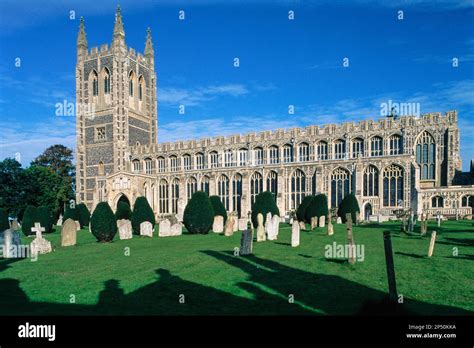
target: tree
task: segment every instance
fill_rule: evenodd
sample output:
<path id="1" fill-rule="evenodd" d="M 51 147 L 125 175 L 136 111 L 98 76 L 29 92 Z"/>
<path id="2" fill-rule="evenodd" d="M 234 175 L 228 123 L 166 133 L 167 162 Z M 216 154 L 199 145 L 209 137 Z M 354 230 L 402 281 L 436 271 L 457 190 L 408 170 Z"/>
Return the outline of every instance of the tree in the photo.
<path id="1" fill-rule="evenodd" d="M 252 206 L 251 218 L 254 227 L 258 225 L 258 221 L 257 219 L 258 213 L 262 214 L 264 218 L 264 222 L 265 224 L 266 215 L 270 212 L 272 216 L 277 215 L 281 215 L 275 201 L 274 195 L 269 191 L 265 191 L 260 193 L 256 196 L 254 204 Z"/>
<path id="2" fill-rule="evenodd" d="M 31 230 L 32 227 L 34 227 L 35 223 L 40 221 L 39 220 L 38 213 L 36 207 L 29 205 L 25 210 L 23 215 L 22 224 L 21 229 L 22 227 L 22 232 L 27 236 L 34 234 Z"/>
<path id="3" fill-rule="evenodd" d="M 349 194 L 344 197 L 344 198 L 341 203 L 338 210 L 338 216 L 341 217 L 343 223 L 347 222 L 346 221 L 346 215 L 347 213 L 351 213 L 352 221 L 356 223 L 356 214 L 360 212 L 359 204 L 358 203 L 357 199 L 354 194 Z"/>
<path id="4" fill-rule="evenodd" d="M 186 228 L 190 233 L 197 234 L 207 234 L 211 228 L 213 223 L 214 217 L 214 212 L 213 207 L 207 193 L 200 191 L 195 192 L 186 206 L 183 216 L 183 221 Z"/>
<path id="5" fill-rule="evenodd" d="M 131 211 L 130 207 L 126 202 L 120 201 L 119 201 L 117 205 L 117 209 L 115 215 L 117 220 L 124 219 L 130 220 L 132 212 Z"/>
<path id="6" fill-rule="evenodd" d="M 40 155 L 34 159 L 31 163 L 32 165 L 50 168 L 53 172 L 57 173 L 60 177 L 67 178 L 74 178 L 74 166 L 72 162 L 73 161 L 74 153 L 72 149 L 68 148 L 63 145 L 57 144 L 49 147 Z"/>
<path id="7" fill-rule="evenodd" d="M 27 180 L 25 180 L 25 175 L 20 163 L 11 158 L 7 158 L 0 162 L 0 208 L 4 208 L 13 216 L 19 217 L 26 208 L 25 191 L 25 185 L 27 184 Z"/>
<path id="8" fill-rule="evenodd" d="M 210 201 L 212 205 L 214 213 L 214 216 L 223 216 L 225 225 L 227 218 L 227 213 L 225 208 L 221 201 L 220 197 L 215 195 L 210 197 Z"/>
<path id="9" fill-rule="evenodd" d="M 155 223 L 156 223 L 154 213 L 148 202 L 148 200 L 143 196 L 136 199 L 131 217 L 131 221 L 133 233 L 140 236 L 140 224 L 145 221 L 149 221 L 154 227 Z"/>
<path id="10" fill-rule="evenodd" d="M 51 233 L 53 230 L 53 223 L 50 209 L 46 206 L 41 206 L 37 208 L 37 216 L 41 226 L 45 228 L 45 233 Z"/>
<path id="11" fill-rule="evenodd" d="M 311 223 L 307 221 L 306 218 L 305 214 L 308 207 L 311 203 L 311 202 L 314 197 L 315 196 L 308 195 L 310 196 L 305 196 L 302 201 L 298 207 L 296 211 L 296 216 L 298 221 L 300 222 L 304 222 Z"/>
<path id="12" fill-rule="evenodd" d="M 90 212 L 86 205 L 83 203 L 81 203 L 76 206 L 76 210 L 78 211 L 80 225 L 82 229 L 85 226 L 89 226 L 90 218 Z"/>
<path id="13" fill-rule="evenodd" d="M 63 217 L 63 221 L 65 221 L 68 219 L 72 219 L 76 221 L 80 222 L 80 215 L 79 210 L 78 210 L 76 205 L 74 204 L 67 204 L 65 209 Z"/>
<path id="14" fill-rule="evenodd" d="M 100 242 L 108 242 L 112 241 L 117 232 L 117 225 L 115 217 L 112 210 L 107 202 L 100 202 L 96 207 L 91 217 L 91 232 L 96 238 Z"/>
<path id="15" fill-rule="evenodd" d="M 326 195 L 322 194 L 317 194 L 319 195 L 314 196 L 306 210 L 305 216 L 308 223 L 311 223 L 311 218 L 316 217 L 319 219 L 322 216 L 327 216 L 329 212 L 328 207 L 327 199 Z"/>
<path id="16" fill-rule="evenodd" d="M 0 208 L 0 232 L 6 230 L 10 228 L 10 226 L 8 218 L 8 214 L 6 210 L 7 209 L 4 209 Z"/>

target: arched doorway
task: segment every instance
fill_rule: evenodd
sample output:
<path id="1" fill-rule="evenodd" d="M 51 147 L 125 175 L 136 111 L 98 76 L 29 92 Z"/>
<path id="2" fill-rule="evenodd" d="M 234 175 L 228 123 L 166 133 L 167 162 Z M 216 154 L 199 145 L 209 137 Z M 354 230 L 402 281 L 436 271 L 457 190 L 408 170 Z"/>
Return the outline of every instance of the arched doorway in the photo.
<path id="1" fill-rule="evenodd" d="M 120 202 L 123 202 L 127 204 L 131 207 L 129 199 L 125 196 L 127 195 L 122 194 L 118 200 L 117 203 L 117 208 Z"/>
<path id="2" fill-rule="evenodd" d="M 366 203 L 365 207 L 364 208 L 364 217 L 366 221 L 368 221 L 370 216 L 371 214 L 372 216 L 372 207 L 370 203 Z"/>

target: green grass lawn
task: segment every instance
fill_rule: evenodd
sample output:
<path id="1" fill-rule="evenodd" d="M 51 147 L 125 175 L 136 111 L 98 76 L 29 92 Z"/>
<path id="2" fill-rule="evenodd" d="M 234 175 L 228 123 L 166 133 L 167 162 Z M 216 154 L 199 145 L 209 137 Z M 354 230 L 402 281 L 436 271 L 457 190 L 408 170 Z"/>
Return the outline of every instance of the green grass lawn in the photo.
<path id="1" fill-rule="evenodd" d="M 0 315 L 135 314 L 258 314 L 313 314 L 332 315 L 357 313 L 366 301 L 380 301 L 388 294 L 382 231 L 391 230 L 398 293 L 404 297 L 404 309 L 412 313 L 440 315 L 474 314 L 474 279 L 473 275 L 474 247 L 474 228 L 471 221 L 450 221 L 437 228 L 433 222 L 428 229 L 439 231 L 433 258 L 427 258 L 429 237 L 421 238 L 416 228 L 414 235 L 399 234 L 399 222 L 354 227 L 355 242 L 365 246 L 365 260 L 352 266 L 345 261 L 325 258 L 325 246 L 334 242 L 346 244 L 347 236 L 344 225 L 335 225 L 335 235 L 325 236 L 326 231 L 320 228 L 312 232 L 301 231 L 301 245 L 295 249 L 290 246 L 291 226 L 281 224 L 278 241 L 254 242 L 253 255 L 244 257 L 234 256 L 234 248 L 240 245 L 240 231 L 230 237 L 213 234 L 158 238 L 135 237 L 131 240 L 120 241 L 117 234 L 114 242 L 106 244 L 96 242 L 94 237 L 86 230 L 78 231 L 78 244 L 71 247 L 59 247 L 60 235 L 58 231 L 44 236 L 53 243 L 54 252 L 40 256 L 36 263 L 28 259 L 0 260 Z M 31 242 L 31 238 L 22 237 L 25 244 Z M 290 303 L 289 295 L 294 296 L 294 303 Z M 459 256 L 453 255 L 456 247 Z"/>

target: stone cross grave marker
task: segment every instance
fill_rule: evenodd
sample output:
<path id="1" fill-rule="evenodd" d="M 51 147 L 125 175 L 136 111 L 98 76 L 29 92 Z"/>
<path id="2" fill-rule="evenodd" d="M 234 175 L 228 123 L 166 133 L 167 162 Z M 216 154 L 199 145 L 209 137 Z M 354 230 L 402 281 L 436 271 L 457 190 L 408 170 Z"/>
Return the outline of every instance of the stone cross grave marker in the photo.
<path id="1" fill-rule="evenodd" d="M 397 298 L 396 281 L 394 266 L 391 239 L 390 231 L 384 231 L 383 235 L 384 241 L 384 247 L 386 263 L 387 276 L 388 280 L 389 294 L 390 299 L 394 300 Z"/>
<path id="2" fill-rule="evenodd" d="M 72 219 L 67 219 L 64 223 L 61 228 L 61 246 L 72 246 L 76 245 L 77 234 L 76 225 L 75 221 Z"/>
<path id="3" fill-rule="evenodd" d="M 355 255 L 355 243 L 353 235 L 352 226 L 352 218 L 351 213 L 347 213 L 346 216 L 346 228 L 347 230 L 349 250 L 348 251 L 349 255 L 348 256 L 348 260 L 350 264 L 354 264 L 356 262 Z"/>
<path id="4" fill-rule="evenodd" d="M 294 220 L 292 224 L 291 247 L 295 247 L 299 246 L 300 242 L 300 226 L 297 220 Z"/>
<path id="5" fill-rule="evenodd" d="M 431 235 L 430 244 L 429 246 L 428 257 L 431 257 L 433 254 L 436 238 L 437 232 L 435 231 L 433 231 Z"/>
<path id="6" fill-rule="evenodd" d="M 49 253 L 52 251 L 52 247 L 50 242 L 44 238 L 43 239 L 42 232 L 45 231 L 45 227 L 41 227 L 40 223 L 35 223 L 35 226 L 31 228 L 31 231 L 36 233 L 36 238 L 31 242 L 30 246 L 31 254 L 33 255 Z"/>
<path id="7" fill-rule="evenodd" d="M 242 232 L 240 244 L 240 249 L 239 254 L 242 255 L 248 255 L 252 254 L 253 240 L 253 230 L 250 228 L 243 230 Z"/>
<path id="8" fill-rule="evenodd" d="M 263 225 L 263 216 L 260 212 L 257 216 L 257 220 L 258 224 L 257 229 L 257 242 L 265 241 L 266 240 L 265 229 Z"/>

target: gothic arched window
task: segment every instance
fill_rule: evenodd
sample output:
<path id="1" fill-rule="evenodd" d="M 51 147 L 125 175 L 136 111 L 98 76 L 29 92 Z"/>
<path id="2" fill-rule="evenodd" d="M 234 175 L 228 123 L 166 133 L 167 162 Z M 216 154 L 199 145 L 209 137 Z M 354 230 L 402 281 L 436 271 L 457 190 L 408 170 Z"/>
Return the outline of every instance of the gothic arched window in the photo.
<path id="1" fill-rule="evenodd" d="M 243 176 L 238 173 L 236 173 L 233 178 L 232 181 L 232 194 L 233 211 L 238 213 L 238 217 L 242 216 L 241 215 L 241 207 L 242 185 L 242 177 Z"/>
<path id="2" fill-rule="evenodd" d="M 251 177 L 250 180 L 250 187 L 251 199 L 251 203 L 252 205 L 255 201 L 256 196 L 263 191 L 263 179 L 262 175 L 258 172 L 254 172 Z"/>
<path id="3" fill-rule="evenodd" d="M 341 139 L 339 139 L 334 142 L 334 151 L 335 159 L 344 159 L 345 157 L 345 141 Z"/>
<path id="4" fill-rule="evenodd" d="M 274 171 L 270 171 L 267 176 L 266 185 L 266 190 L 272 192 L 274 195 L 276 197 L 278 193 L 278 176 L 276 172 Z"/>
<path id="5" fill-rule="evenodd" d="M 131 71 L 129 75 L 129 96 L 132 97 L 134 96 L 134 80 L 135 76 L 133 71 Z"/>
<path id="6" fill-rule="evenodd" d="M 166 171 L 166 162 L 165 158 L 161 157 L 158 157 L 157 161 L 158 171 L 159 172 L 161 173 Z"/>
<path id="7" fill-rule="evenodd" d="M 285 163 L 289 163 L 293 162 L 293 146 L 288 144 L 285 144 L 283 147 L 283 162 Z"/>
<path id="8" fill-rule="evenodd" d="M 416 146 L 416 160 L 420 168 L 420 180 L 431 180 L 435 179 L 435 143 L 434 139 L 432 135 L 425 130 L 418 139 Z"/>
<path id="9" fill-rule="evenodd" d="M 98 96 L 99 87 L 98 86 L 98 75 L 96 71 L 94 70 L 90 73 L 92 74 L 91 78 L 92 88 L 92 95 L 94 96 Z"/>
<path id="10" fill-rule="evenodd" d="M 218 195 L 220 198 L 224 206 L 227 211 L 229 210 L 229 180 L 227 176 L 225 175 L 221 175 L 218 180 Z"/>
<path id="11" fill-rule="evenodd" d="M 110 92 L 110 74 L 107 68 L 104 68 L 102 72 L 103 76 L 104 88 L 104 94 L 109 94 Z"/>
<path id="12" fill-rule="evenodd" d="M 98 165 L 98 174 L 99 176 L 103 176 L 105 173 L 104 164 L 101 160 Z"/>
<path id="13" fill-rule="evenodd" d="M 403 185 L 404 181 L 403 176 L 404 172 L 402 167 L 392 164 L 384 169 L 383 174 L 383 205 L 389 207 L 396 207 L 402 205 L 399 203 L 403 202 L 403 197 L 404 189 Z"/>
<path id="14" fill-rule="evenodd" d="M 375 157 L 382 156 L 383 154 L 383 140 L 382 138 L 378 136 L 375 136 L 371 138 L 370 146 L 371 144 L 371 156 Z"/>
<path id="15" fill-rule="evenodd" d="M 192 196 L 197 190 L 197 181 L 195 177 L 190 177 L 187 182 L 187 197 L 188 201 L 190 200 Z"/>
<path id="16" fill-rule="evenodd" d="M 400 135 L 394 134 L 395 135 L 391 135 L 389 139 L 389 143 L 390 155 L 397 155 L 402 154 L 402 138 Z"/>
<path id="17" fill-rule="evenodd" d="M 148 174 L 152 174 L 153 170 L 153 163 L 151 159 L 150 158 L 146 158 L 145 161 L 145 173 Z"/>
<path id="18" fill-rule="evenodd" d="M 171 190 L 171 201 L 172 207 L 171 205 L 172 210 L 171 212 L 175 214 L 178 213 L 178 209 L 179 191 L 179 180 L 180 179 L 176 178 L 172 181 Z"/>
<path id="19" fill-rule="evenodd" d="M 204 169 L 204 157 L 203 153 L 200 152 L 195 155 L 196 165 L 196 169 L 201 170 L 199 169 Z"/>
<path id="20" fill-rule="evenodd" d="M 208 176 L 204 176 L 201 180 L 201 191 L 205 192 L 208 196 L 209 194 L 209 181 L 210 181 Z"/>
<path id="21" fill-rule="evenodd" d="M 297 169 L 292 175 L 290 179 L 290 209 L 295 209 L 299 206 L 303 199 L 306 193 L 306 177 L 303 171 Z"/>
<path id="22" fill-rule="evenodd" d="M 444 198 L 441 196 L 433 196 L 431 200 L 431 207 L 434 208 L 443 208 L 444 206 Z"/>
<path id="23" fill-rule="evenodd" d="M 364 150 L 364 140 L 361 138 L 354 138 L 352 141 L 352 158 L 357 158 L 361 156 L 363 156 Z"/>
<path id="24" fill-rule="evenodd" d="M 145 82 L 143 76 L 140 76 L 138 86 L 138 92 L 139 100 L 141 101 L 143 100 L 143 96 L 145 91 Z"/>
<path id="25" fill-rule="evenodd" d="M 169 211 L 169 205 L 168 201 L 169 193 L 168 183 L 165 179 L 161 179 L 159 183 L 158 191 L 159 195 L 158 199 L 159 201 L 159 212 L 162 214 L 167 214 Z"/>
<path id="26" fill-rule="evenodd" d="M 192 169 L 192 165 L 191 156 L 189 154 L 185 154 L 184 156 L 183 154 L 183 160 L 184 170 L 190 170 Z"/>
<path id="27" fill-rule="evenodd" d="M 273 145 L 269 147 L 269 163 L 272 164 L 278 164 L 279 162 L 279 150 L 278 146 Z"/>
<path id="28" fill-rule="evenodd" d="M 309 161 L 309 148 L 310 148 L 308 143 L 303 142 L 298 145 L 299 155 L 299 160 L 300 162 L 304 162 Z"/>
<path id="29" fill-rule="evenodd" d="M 352 192 L 351 191 L 352 186 L 350 173 L 345 169 L 341 168 L 337 168 L 332 172 L 331 179 L 331 207 L 338 207 L 346 195 Z"/>
<path id="30" fill-rule="evenodd" d="M 327 142 L 323 141 L 319 141 L 316 146 L 317 151 L 317 160 L 327 160 L 328 158 L 328 146 Z"/>
<path id="31" fill-rule="evenodd" d="M 247 165 L 248 157 L 248 149 L 246 148 L 240 148 L 238 151 L 238 160 L 239 166 L 245 166 Z"/>
<path id="32" fill-rule="evenodd" d="M 378 196 L 379 194 L 379 173 L 378 169 L 374 166 L 370 165 L 365 169 L 363 177 L 363 195 L 366 196 Z"/>
<path id="33" fill-rule="evenodd" d="M 262 165 L 263 163 L 263 149 L 261 147 L 257 147 L 253 149 L 255 150 L 254 151 L 255 165 Z"/>
<path id="34" fill-rule="evenodd" d="M 461 199 L 461 207 L 472 207 L 473 205 L 473 197 L 469 195 L 464 195 Z"/>

